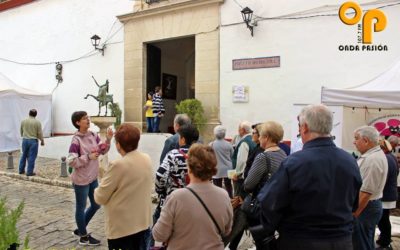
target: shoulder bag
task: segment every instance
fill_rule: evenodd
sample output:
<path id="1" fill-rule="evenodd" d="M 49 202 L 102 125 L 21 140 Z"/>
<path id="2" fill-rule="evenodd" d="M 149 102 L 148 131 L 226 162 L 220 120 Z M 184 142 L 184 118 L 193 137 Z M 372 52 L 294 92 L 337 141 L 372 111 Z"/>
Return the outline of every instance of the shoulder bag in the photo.
<path id="1" fill-rule="evenodd" d="M 263 154 L 264 154 L 266 159 L 267 173 L 266 177 L 264 177 L 265 181 L 262 178 L 261 180 L 253 194 L 248 194 L 243 201 L 241 208 L 248 218 L 253 219 L 257 219 L 257 221 L 260 217 L 260 204 L 257 198 L 257 194 L 258 192 L 269 178 L 271 174 L 271 160 L 268 154 L 264 152 Z"/>
<path id="2" fill-rule="evenodd" d="M 202 205 L 208 214 L 209 216 L 212 220 L 218 230 L 219 235 L 220 234 L 222 241 L 222 242 L 226 242 L 225 241 L 228 236 L 225 237 L 222 233 L 221 229 L 220 228 L 215 219 L 211 213 L 208 208 L 203 201 L 194 190 L 188 187 L 186 187 L 198 200 Z"/>

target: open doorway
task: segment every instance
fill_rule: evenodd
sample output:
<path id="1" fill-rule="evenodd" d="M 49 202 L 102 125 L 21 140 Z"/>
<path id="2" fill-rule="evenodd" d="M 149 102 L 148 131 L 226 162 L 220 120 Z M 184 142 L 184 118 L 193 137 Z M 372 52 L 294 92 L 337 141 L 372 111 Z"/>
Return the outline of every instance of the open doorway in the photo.
<path id="1" fill-rule="evenodd" d="M 160 131 L 173 133 L 173 120 L 176 113 L 175 105 L 184 99 L 195 98 L 195 36 L 191 37 L 188 37 L 149 43 L 147 44 L 146 83 L 146 92 L 154 91 L 156 86 L 161 86 L 163 93 L 163 98 L 164 106 L 166 110 L 165 115 L 162 119 L 160 125 Z"/>

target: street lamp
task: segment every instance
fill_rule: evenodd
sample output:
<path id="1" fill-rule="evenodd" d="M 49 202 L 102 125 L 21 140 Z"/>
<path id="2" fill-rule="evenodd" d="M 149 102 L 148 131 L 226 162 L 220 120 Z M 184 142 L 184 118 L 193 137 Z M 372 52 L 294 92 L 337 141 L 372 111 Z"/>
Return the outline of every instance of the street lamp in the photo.
<path id="1" fill-rule="evenodd" d="M 102 47 L 103 48 L 100 48 L 98 47 L 100 43 L 101 38 L 97 35 L 96 34 L 92 36 L 91 39 L 92 44 L 95 48 L 95 50 L 97 50 L 101 51 L 103 56 L 104 56 L 104 51 L 106 47 L 104 43 Z"/>
<path id="2" fill-rule="evenodd" d="M 243 20 L 246 24 L 247 28 L 250 29 L 251 33 L 251 36 L 253 36 L 253 27 L 250 23 L 252 19 L 253 12 L 250 8 L 246 7 L 241 11 Z"/>

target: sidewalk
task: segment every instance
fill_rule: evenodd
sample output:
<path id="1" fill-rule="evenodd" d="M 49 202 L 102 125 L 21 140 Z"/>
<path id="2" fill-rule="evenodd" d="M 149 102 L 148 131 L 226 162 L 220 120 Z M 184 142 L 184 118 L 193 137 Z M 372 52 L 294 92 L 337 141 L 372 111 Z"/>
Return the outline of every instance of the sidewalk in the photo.
<path id="1" fill-rule="evenodd" d="M 60 177 L 60 170 L 61 160 L 41 157 L 37 158 L 35 170 L 38 176 L 30 177 L 18 174 L 18 168 L 19 152 L 13 152 L 14 169 L 7 169 L 7 153 L 0 153 L 0 192 L 1 196 L 7 196 L 10 200 L 11 206 L 16 206 L 23 198 L 26 202 L 24 213 L 18 226 L 21 233 L 21 238 L 28 234 L 30 235 L 30 245 L 33 250 L 40 249 L 107 249 L 105 243 L 103 210 L 96 214 L 89 228 L 96 236 L 103 240 L 103 245 L 95 248 L 83 248 L 77 244 L 77 239 L 72 236 L 71 232 L 75 227 L 75 223 L 73 218 L 74 204 L 74 198 L 70 178 L 68 177 Z M 392 228 L 392 245 L 393 249 L 400 249 L 400 217 L 396 216 L 391 216 Z M 244 237 L 239 248 L 239 249 L 244 250 L 253 246 L 252 242 L 250 237 Z M 379 235 L 378 228 L 375 235 Z M 395 211 L 398 216 L 400 211 Z"/>

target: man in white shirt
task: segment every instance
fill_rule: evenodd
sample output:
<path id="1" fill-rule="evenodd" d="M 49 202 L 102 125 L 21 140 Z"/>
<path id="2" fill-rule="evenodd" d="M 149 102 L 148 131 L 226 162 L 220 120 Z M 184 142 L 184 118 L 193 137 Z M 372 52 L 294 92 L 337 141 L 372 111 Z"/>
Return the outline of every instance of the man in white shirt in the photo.
<path id="1" fill-rule="evenodd" d="M 381 199 L 383 195 L 383 191 L 387 176 L 388 169 L 388 165 L 386 157 L 379 145 L 379 133 L 373 126 L 363 126 L 355 130 L 354 135 L 354 145 L 361 154 L 361 155 L 357 162 L 360 168 L 360 172 L 363 182 L 360 191 L 358 208 L 353 214 L 355 218 L 355 221 L 353 237 L 353 246 L 355 250 L 375 250 L 374 235 L 375 229 L 382 215 L 382 206 Z"/>

